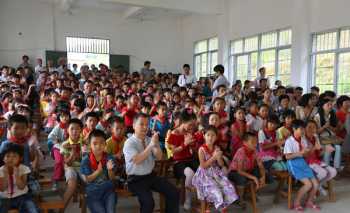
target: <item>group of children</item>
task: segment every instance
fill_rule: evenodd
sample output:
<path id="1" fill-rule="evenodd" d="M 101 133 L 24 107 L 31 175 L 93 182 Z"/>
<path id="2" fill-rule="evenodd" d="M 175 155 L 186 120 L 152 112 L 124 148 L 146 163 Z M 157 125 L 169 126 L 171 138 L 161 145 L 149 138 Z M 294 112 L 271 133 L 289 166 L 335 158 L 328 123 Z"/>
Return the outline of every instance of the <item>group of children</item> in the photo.
<path id="1" fill-rule="evenodd" d="M 198 198 L 214 204 L 215 208 L 227 213 L 227 207 L 233 203 L 244 209 L 244 189 L 248 182 L 253 182 L 257 190 L 274 181 L 272 174 L 276 171 L 288 171 L 294 178 L 302 183 L 294 202 L 294 210 L 301 211 L 305 208 L 320 209 L 314 201 L 318 190 L 325 195 L 323 184 L 336 176 L 339 171 L 347 169 L 348 161 L 342 165 L 342 153 L 349 153 L 350 98 L 344 95 L 337 97 L 333 91 L 326 91 L 320 95 L 317 87 L 312 88 L 312 93 L 300 94 L 300 88 L 286 87 L 279 85 L 272 90 L 267 85 L 267 79 L 261 78 L 257 87 L 252 87 L 252 82 L 246 80 L 243 87 L 239 80 L 230 88 L 225 85 L 217 85 L 213 96 L 207 92 L 208 80 L 202 79 L 195 84 L 180 88 L 176 83 L 178 75 L 170 74 L 157 74 L 146 81 L 143 76 L 137 73 L 128 74 L 109 71 L 92 71 L 83 66 L 78 77 L 65 67 L 61 72 L 44 70 L 34 74 L 29 67 L 12 70 L 8 67 L 2 67 L 0 88 L 2 96 L 2 140 L 0 148 L 2 163 L 0 170 L 0 213 L 15 207 L 22 212 L 38 212 L 32 197 L 38 191 L 37 174 L 40 168 L 40 159 L 51 156 L 54 160 L 53 190 L 57 190 L 59 181 L 65 180 L 67 185 L 63 198 L 66 208 L 79 184 L 84 186 L 90 211 L 94 213 L 115 212 L 117 200 L 117 195 L 114 189 L 121 180 L 126 181 L 123 151 L 124 142 L 134 132 L 133 120 L 138 113 L 144 113 L 152 117 L 146 129 L 148 135 L 158 134 L 161 148 L 173 165 L 174 177 L 184 180 L 186 188 L 184 210 L 190 210 L 193 195 L 190 188 L 195 186 Z M 49 153 L 43 153 L 38 140 L 38 135 L 43 130 L 48 133 L 47 142 Z M 213 70 L 221 76 L 224 71 L 222 65 Z M 33 112 L 40 112 L 40 118 L 33 122 Z M 338 144 L 326 143 L 330 139 L 337 140 Z M 34 75 L 38 80 L 35 86 L 31 80 Z M 305 203 L 301 202 L 306 195 Z"/>

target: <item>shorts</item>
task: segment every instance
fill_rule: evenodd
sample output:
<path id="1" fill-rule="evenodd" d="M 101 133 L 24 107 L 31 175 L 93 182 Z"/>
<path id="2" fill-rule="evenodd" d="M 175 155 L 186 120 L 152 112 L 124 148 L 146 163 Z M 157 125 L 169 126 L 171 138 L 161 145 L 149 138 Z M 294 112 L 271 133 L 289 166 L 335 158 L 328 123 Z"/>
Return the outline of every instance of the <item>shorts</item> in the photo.
<path id="1" fill-rule="evenodd" d="M 66 182 L 67 182 L 72 179 L 76 181 L 83 180 L 83 178 L 80 174 L 80 173 L 76 171 L 73 167 L 65 167 L 65 176 Z"/>

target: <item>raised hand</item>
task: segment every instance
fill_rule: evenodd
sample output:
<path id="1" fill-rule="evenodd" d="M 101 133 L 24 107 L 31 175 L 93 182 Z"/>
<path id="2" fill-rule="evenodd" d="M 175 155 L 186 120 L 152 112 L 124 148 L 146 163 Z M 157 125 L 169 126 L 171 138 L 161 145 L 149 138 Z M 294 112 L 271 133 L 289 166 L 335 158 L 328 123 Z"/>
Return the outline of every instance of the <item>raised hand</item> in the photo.
<path id="1" fill-rule="evenodd" d="M 184 144 L 187 146 L 193 143 L 194 141 L 194 139 L 192 135 L 188 134 L 187 133 L 184 137 Z"/>
<path id="2" fill-rule="evenodd" d="M 107 169 L 109 170 L 113 170 L 114 166 L 114 164 L 112 160 L 109 160 L 107 163 Z"/>

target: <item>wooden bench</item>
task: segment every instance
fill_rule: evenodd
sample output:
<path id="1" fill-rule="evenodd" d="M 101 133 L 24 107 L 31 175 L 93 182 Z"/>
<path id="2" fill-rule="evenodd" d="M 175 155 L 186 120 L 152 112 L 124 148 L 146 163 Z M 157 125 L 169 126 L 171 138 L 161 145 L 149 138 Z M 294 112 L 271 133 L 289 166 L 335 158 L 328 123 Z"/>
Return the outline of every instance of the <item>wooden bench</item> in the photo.
<path id="1" fill-rule="evenodd" d="M 7 212 L 10 213 L 19 213 L 19 210 L 15 209 L 11 209 Z"/>
<path id="2" fill-rule="evenodd" d="M 63 200 L 59 201 L 44 201 L 39 203 L 38 206 L 42 211 L 44 213 L 48 213 L 50 209 L 51 210 L 59 210 L 60 213 L 63 213 L 64 211 L 64 204 Z"/>
<path id="3" fill-rule="evenodd" d="M 276 172 L 272 173 L 274 177 L 278 180 L 278 186 L 275 192 L 275 194 L 274 203 L 278 204 L 280 199 L 281 193 L 283 196 L 284 192 L 282 191 L 283 189 L 284 183 L 287 182 L 288 186 L 287 196 L 288 204 L 288 208 L 291 209 L 293 208 L 292 196 L 293 192 L 293 179 L 291 175 L 286 171 L 282 171 L 284 172 Z M 327 184 L 326 188 L 328 192 L 328 202 L 334 202 L 337 200 L 336 199 L 333 187 L 333 181 L 331 180 L 326 183 Z"/>
<path id="4" fill-rule="evenodd" d="M 252 208 L 252 212 L 254 213 L 258 213 L 259 211 L 257 207 L 256 191 L 255 184 L 255 183 L 250 181 L 247 185 L 245 189 L 245 191 L 249 193 L 250 195 L 251 202 Z M 195 212 L 204 213 L 206 213 L 208 209 L 209 207 L 210 209 L 210 204 L 204 200 L 200 200 L 199 202 L 200 204 L 199 208 L 194 209 Z M 194 187 L 188 187 L 190 188 L 186 188 L 186 189 L 191 191 L 192 193 L 197 194 L 196 188 Z M 198 202 L 197 195 L 196 197 L 196 198 Z"/>

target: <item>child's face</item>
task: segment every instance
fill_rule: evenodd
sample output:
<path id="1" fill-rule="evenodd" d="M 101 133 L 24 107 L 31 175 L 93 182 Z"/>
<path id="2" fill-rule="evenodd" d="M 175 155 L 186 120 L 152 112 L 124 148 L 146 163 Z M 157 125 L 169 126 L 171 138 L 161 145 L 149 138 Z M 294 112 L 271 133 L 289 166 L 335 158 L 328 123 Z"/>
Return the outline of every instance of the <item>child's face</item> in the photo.
<path id="1" fill-rule="evenodd" d="M 217 114 L 214 114 L 210 115 L 208 123 L 210 124 L 208 125 L 211 125 L 215 127 L 218 127 L 220 123 L 220 119 L 218 115 Z"/>
<path id="2" fill-rule="evenodd" d="M 330 102 L 325 103 L 323 106 L 324 111 L 328 111 L 327 112 L 331 110 L 332 108 L 332 102 L 328 101 Z"/>
<path id="3" fill-rule="evenodd" d="M 102 137 L 92 137 L 90 141 L 90 145 L 91 151 L 95 154 L 93 155 L 98 155 L 98 156 L 102 155 L 105 149 L 105 142 L 106 142 L 104 138 Z"/>
<path id="4" fill-rule="evenodd" d="M 68 128 L 68 133 L 71 139 L 76 139 L 76 140 L 80 138 L 81 132 L 82 130 L 79 124 L 71 123 Z"/>
<path id="5" fill-rule="evenodd" d="M 114 97 L 111 95 L 107 95 L 107 97 L 106 97 L 108 102 L 110 102 L 110 103 L 114 101 Z"/>
<path id="6" fill-rule="evenodd" d="M 302 127 L 298 127 L 300 128 L 294 129 L 294 133 L 293 133 L 295 137 L 298 137 L 299 138 L 303 136 L 304 134 L 304 130 L 306 130 Z"/>
<path id="7" fill-rule="evenodd" d="M 117 106 L 121 106 L 125 104 L 124 103 L 123 99 L 119 99 L 121 98 L 117 99 L 116 104 Z"/>
<path id="8" fill-rule="evenodd" d="M 289 104 L 289 100 L 286 98 L 285 98 L 281 100 L 281 104 L 282 108 L 288 108 Z"/>
<path id="9" fill-rule="evenodd" d="M 344 111 L 348 111 L 350 107 L 350 100 L 346 100 L 348 101 L 344 101 L 342 105 L 342 108 L 346 110 Z"/>
<path id="10" fill-rule="evenodd" d="M 270 131 L 275 131 L 277 127 L 277 124 L 273 122 L 267 122 L 267 129 Z"/>
<path id="11" fill-rule="evenodd" d="M 93 106 L 94 104 L 94 98 L 90 97 L 88 98 L 87 99 L 87 105 L 89 106 Z"/>
<path id="12" fill-rule="evenodd" d="M 257 138 L 255 137 L 249 137 L 247 141 L 244 141 L 244 142 L 247 146 L 248 148 L 252 150 L 256 150 L 257 144 Z"/>
<path id="13" fill-rule="evenodd" d="M 9 153 L 6 153 L 4 157 L 4 161 L 5 165 L 12 168 L 18 166 L 21 160 L 21 158 L 19 154 L 17 153 L 11 152 L 7 152 Z"/>
<path id="14" fill-rule="evenodd" d="M 68 123 L 69 119 L 69 116 L 66 114 L 61 114 L 60 117 L 60 121 L 63 123 Z"/>
<path id="15" fill-rule="evenodd" d="M 95 129 L 96 126 L 98 122 L 98 119 L 94 117 L 88 117 L 86 123 L 87 126 L 90 130 Z"/>
<path id="16" fill-rule="evenodd" d="M 264 119 L 267 118 L 268 114 L 268 108 L 266 107 L 261 107 L 259 111 L 259 116 Z"/>
<path id="17" fill-rule="evenodd" d="M 219 96 L 225 96 L 226 95 L 226 91 L 227 91 L 225 87 L 221 87 L 218 92 L 219 94 Z"/>
<path id="18" fill-rule="evenodd" d="M 213 145 L 215 142 L 217 138 L 217 136 L 215 132 L 213 131 L 207 131 L 204 136 L 204 137 L 206 144 L 211 145 Z"/>
<path id="19" fill-rule="evenodd" d="M 285 125 L 289 127 L 290 126 L 291 126 L 294 119 L 292 116 L 287 116 L 285 119 Z"/>
<path id="20" fill-rule="evenodd" d="M 309 122 L 306 127 L 305 129 L 306 133 L 309 133 L 311 135 L 315 135 L 317 132 L 317 125 L 316 127 L 315 123 L 311 122 Z"/>
<path id="21" fill-rule="evenodd" d="M 146 107 L 142 107 L 141 110 L 141 112 L 145 114 L 149 114 L 150 113 L 150 109 Z"/>
<path id="22" fill-rule="evenodd" d="M 11 135 L 17 138 L 24 138 L 26 135 L 28 126 L 24 123 L 15 123 L 10 127 L 10 131 Z"/>
<path id="23" fill-rule="evenodd" d="M 243 110 L 238 110 L 235 114 L 235 118 L 240 121 L 246 120 L 245 119 L 245 114 Z"/>
<path id="24" fill-rule="evenodd" d="M 160 106 L 157 110 L 158 116 L 161 117 L 165 117 L 166 113 L 167 110 L 165 106 Z"/>
<path id="25" fill-rule="evenodd" d="M 225 103 L 222 101 L 216 101 L 213 107 L 214 111 L 219 112 L 219 111 L 223 111 L 225 107 Z"/>
<path id="26" fill-rule="evenodd" d="M 53 102 L 57 102 L 58 100 L 58 94 L 57 93 L 53 93 L 51 96 L 51 101 Z"/>
<path id="27" fill-rule="evenodd" d="M 119 137 L 124 135 L 124 125 L 121 123 L 119 123 L 115 122 L 112 127 L 112 134 L 115 136 Z"/>
<path id="28" fill-rule="evenodd" d="M 194 131 L 195 121 L 196 120 L 193 120 L 189 121 L 185 123 L 182 124 L 184 131 L 188 133 L 192 133 Z"/>
<path id="29" fill-rule="evenodd" d="M 258 112 L 258 108 L 256 104 L 255 104 L 251 106 L 250 105 L 249 111 L 251 114 L 256 115 Z"/>

